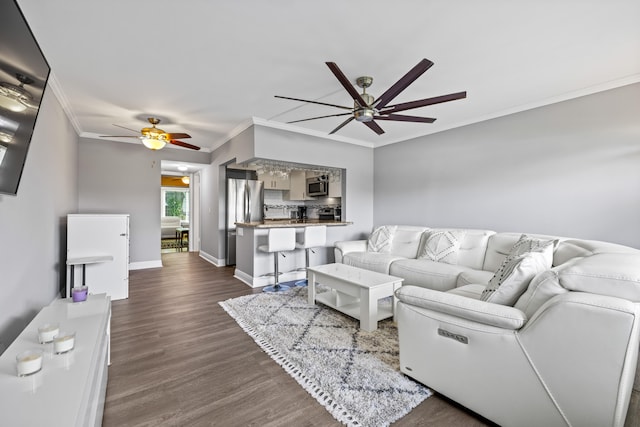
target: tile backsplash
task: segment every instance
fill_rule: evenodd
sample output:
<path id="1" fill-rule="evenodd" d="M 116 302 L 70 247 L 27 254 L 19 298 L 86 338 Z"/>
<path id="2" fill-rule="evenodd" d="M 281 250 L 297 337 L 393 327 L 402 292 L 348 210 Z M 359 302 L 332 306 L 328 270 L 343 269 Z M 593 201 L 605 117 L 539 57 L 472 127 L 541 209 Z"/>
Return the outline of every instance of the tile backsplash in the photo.
<path id="1" fill-rule="evenodd" d="M 324 197 L 309 201 L 296 201 L 284 200 L 283 194 L 284 190 L 274 190 L 264 189 L 264 216 L 266 219 L 283 218 L 290 218 L 290 212 L 297 210 L 298 206 L 303 206 L 307 207 L 307 214 L 308 218 L 318 218 L 318 209 L 330 207 L 336 208 L 341 206 L 341 198 L 332 198 Z"/>

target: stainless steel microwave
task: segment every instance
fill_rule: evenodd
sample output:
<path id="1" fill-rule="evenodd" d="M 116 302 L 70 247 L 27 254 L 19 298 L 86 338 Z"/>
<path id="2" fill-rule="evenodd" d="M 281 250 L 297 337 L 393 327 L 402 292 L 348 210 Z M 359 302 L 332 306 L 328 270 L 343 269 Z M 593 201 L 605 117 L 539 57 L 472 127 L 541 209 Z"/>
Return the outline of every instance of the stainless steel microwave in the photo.
<path id="1" fill-rule="evenodd" d="M 328 181 L 326 176 L 323 175 L 318 177 L 308 178 L 306 179 L 307 189 L 307 195 L 313 197 L 328 196 Z"/>

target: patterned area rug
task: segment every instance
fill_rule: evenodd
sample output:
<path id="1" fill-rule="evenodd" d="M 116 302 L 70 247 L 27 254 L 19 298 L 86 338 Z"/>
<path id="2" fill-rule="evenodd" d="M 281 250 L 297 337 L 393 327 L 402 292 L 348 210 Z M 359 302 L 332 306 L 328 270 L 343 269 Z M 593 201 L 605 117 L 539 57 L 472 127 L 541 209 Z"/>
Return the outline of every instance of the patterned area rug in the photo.
<path id="1" fill-rule="evenodd" d="M 371 333 L 358 329 L 358 321 L 322 305 L 307 306 L 307 287 L 297 287 L 283 293 L 260 293 L 227 300 L 219 303 L 255 341 L 268 354 L 339 421 L 349 426 L 386 426 L 405 415 L 430 395 L 431 391 L 400 373 L 396 325 L 389 319 L 378 323 L 378 330 Z M 318 292 L 329 290 L 320 286 Z"/>
<path id="2" fill-rule="evenodd" d="M 182 248 L 185 244 L 181 244 L 179 240 L 173 239 L 162 239 L 161 242 L 161 249 L 177 249 Z"/>

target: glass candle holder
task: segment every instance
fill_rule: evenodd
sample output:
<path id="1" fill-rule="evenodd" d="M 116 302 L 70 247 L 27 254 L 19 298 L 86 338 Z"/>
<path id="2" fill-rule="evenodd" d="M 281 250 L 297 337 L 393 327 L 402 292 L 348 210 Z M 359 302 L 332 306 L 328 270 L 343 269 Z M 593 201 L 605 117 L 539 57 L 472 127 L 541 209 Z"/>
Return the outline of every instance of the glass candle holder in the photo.
<path id="1" fill-rule="evenodd" d="M 79 287 L 73 287 L 72 290 L 72 298 L 73 302 L 81 302 L 86 300 L 87 299 L 88 291 L 88 287 L 86 286 L 81 286 Z"/>
<path id="2" fill-rule="evenodd" d="M 61 354 L 66 353 L 74 349 L 75 343 L 75 332 L 61 332 L 53 339 L 54 351 L 55 354 Z"/>
<path id="3" fill-rule="evenodd" d="M 28 350 L 21 353 L 16 356 L 17 376 L 22 377 L 34 374 L 38 372 L 42 369 L 43 359 L 43 351 L 40 349 L 36 349 L 32 350 Z"/>
<path id="4" fill-rule="evenodd" d="M 44 344 L 52 342 L 55 336 L 59 334 L 59 323 L 49 323 L 41 325 L 38 329 L 38 339 L 41 344 Z"/>

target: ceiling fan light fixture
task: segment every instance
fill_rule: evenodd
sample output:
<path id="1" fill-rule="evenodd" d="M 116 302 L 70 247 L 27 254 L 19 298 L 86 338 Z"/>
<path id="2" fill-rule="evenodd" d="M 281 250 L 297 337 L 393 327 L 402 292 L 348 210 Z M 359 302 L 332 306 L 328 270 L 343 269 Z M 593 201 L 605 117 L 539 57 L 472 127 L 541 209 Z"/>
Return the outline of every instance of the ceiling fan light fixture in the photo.
<path id="1" fill-rule="evenodd" d="M 354 115 L 355 119 L 359 122 L 368 122 L 372 121 L 375 117 L 375 110 L 371 108 L 362 108 L 354 111 Z"/>
<path id="2" fill-rule="evenodd" d="M 148 148 L 152 150 L 159 150 L 163 148 L 166 144 L 166 140 L 154 138 L 150 136 L 139 137 L 144 145 Z"/>
<path id="3" fill-rule="evenodd" d="M 27 109 L 27 106 L 23 100 L 29 101 L 31 97 L 23 88 L 4 82 L 0 82 L 0 106 L 8 110 L 15 112 L 21 112 Z"/>

